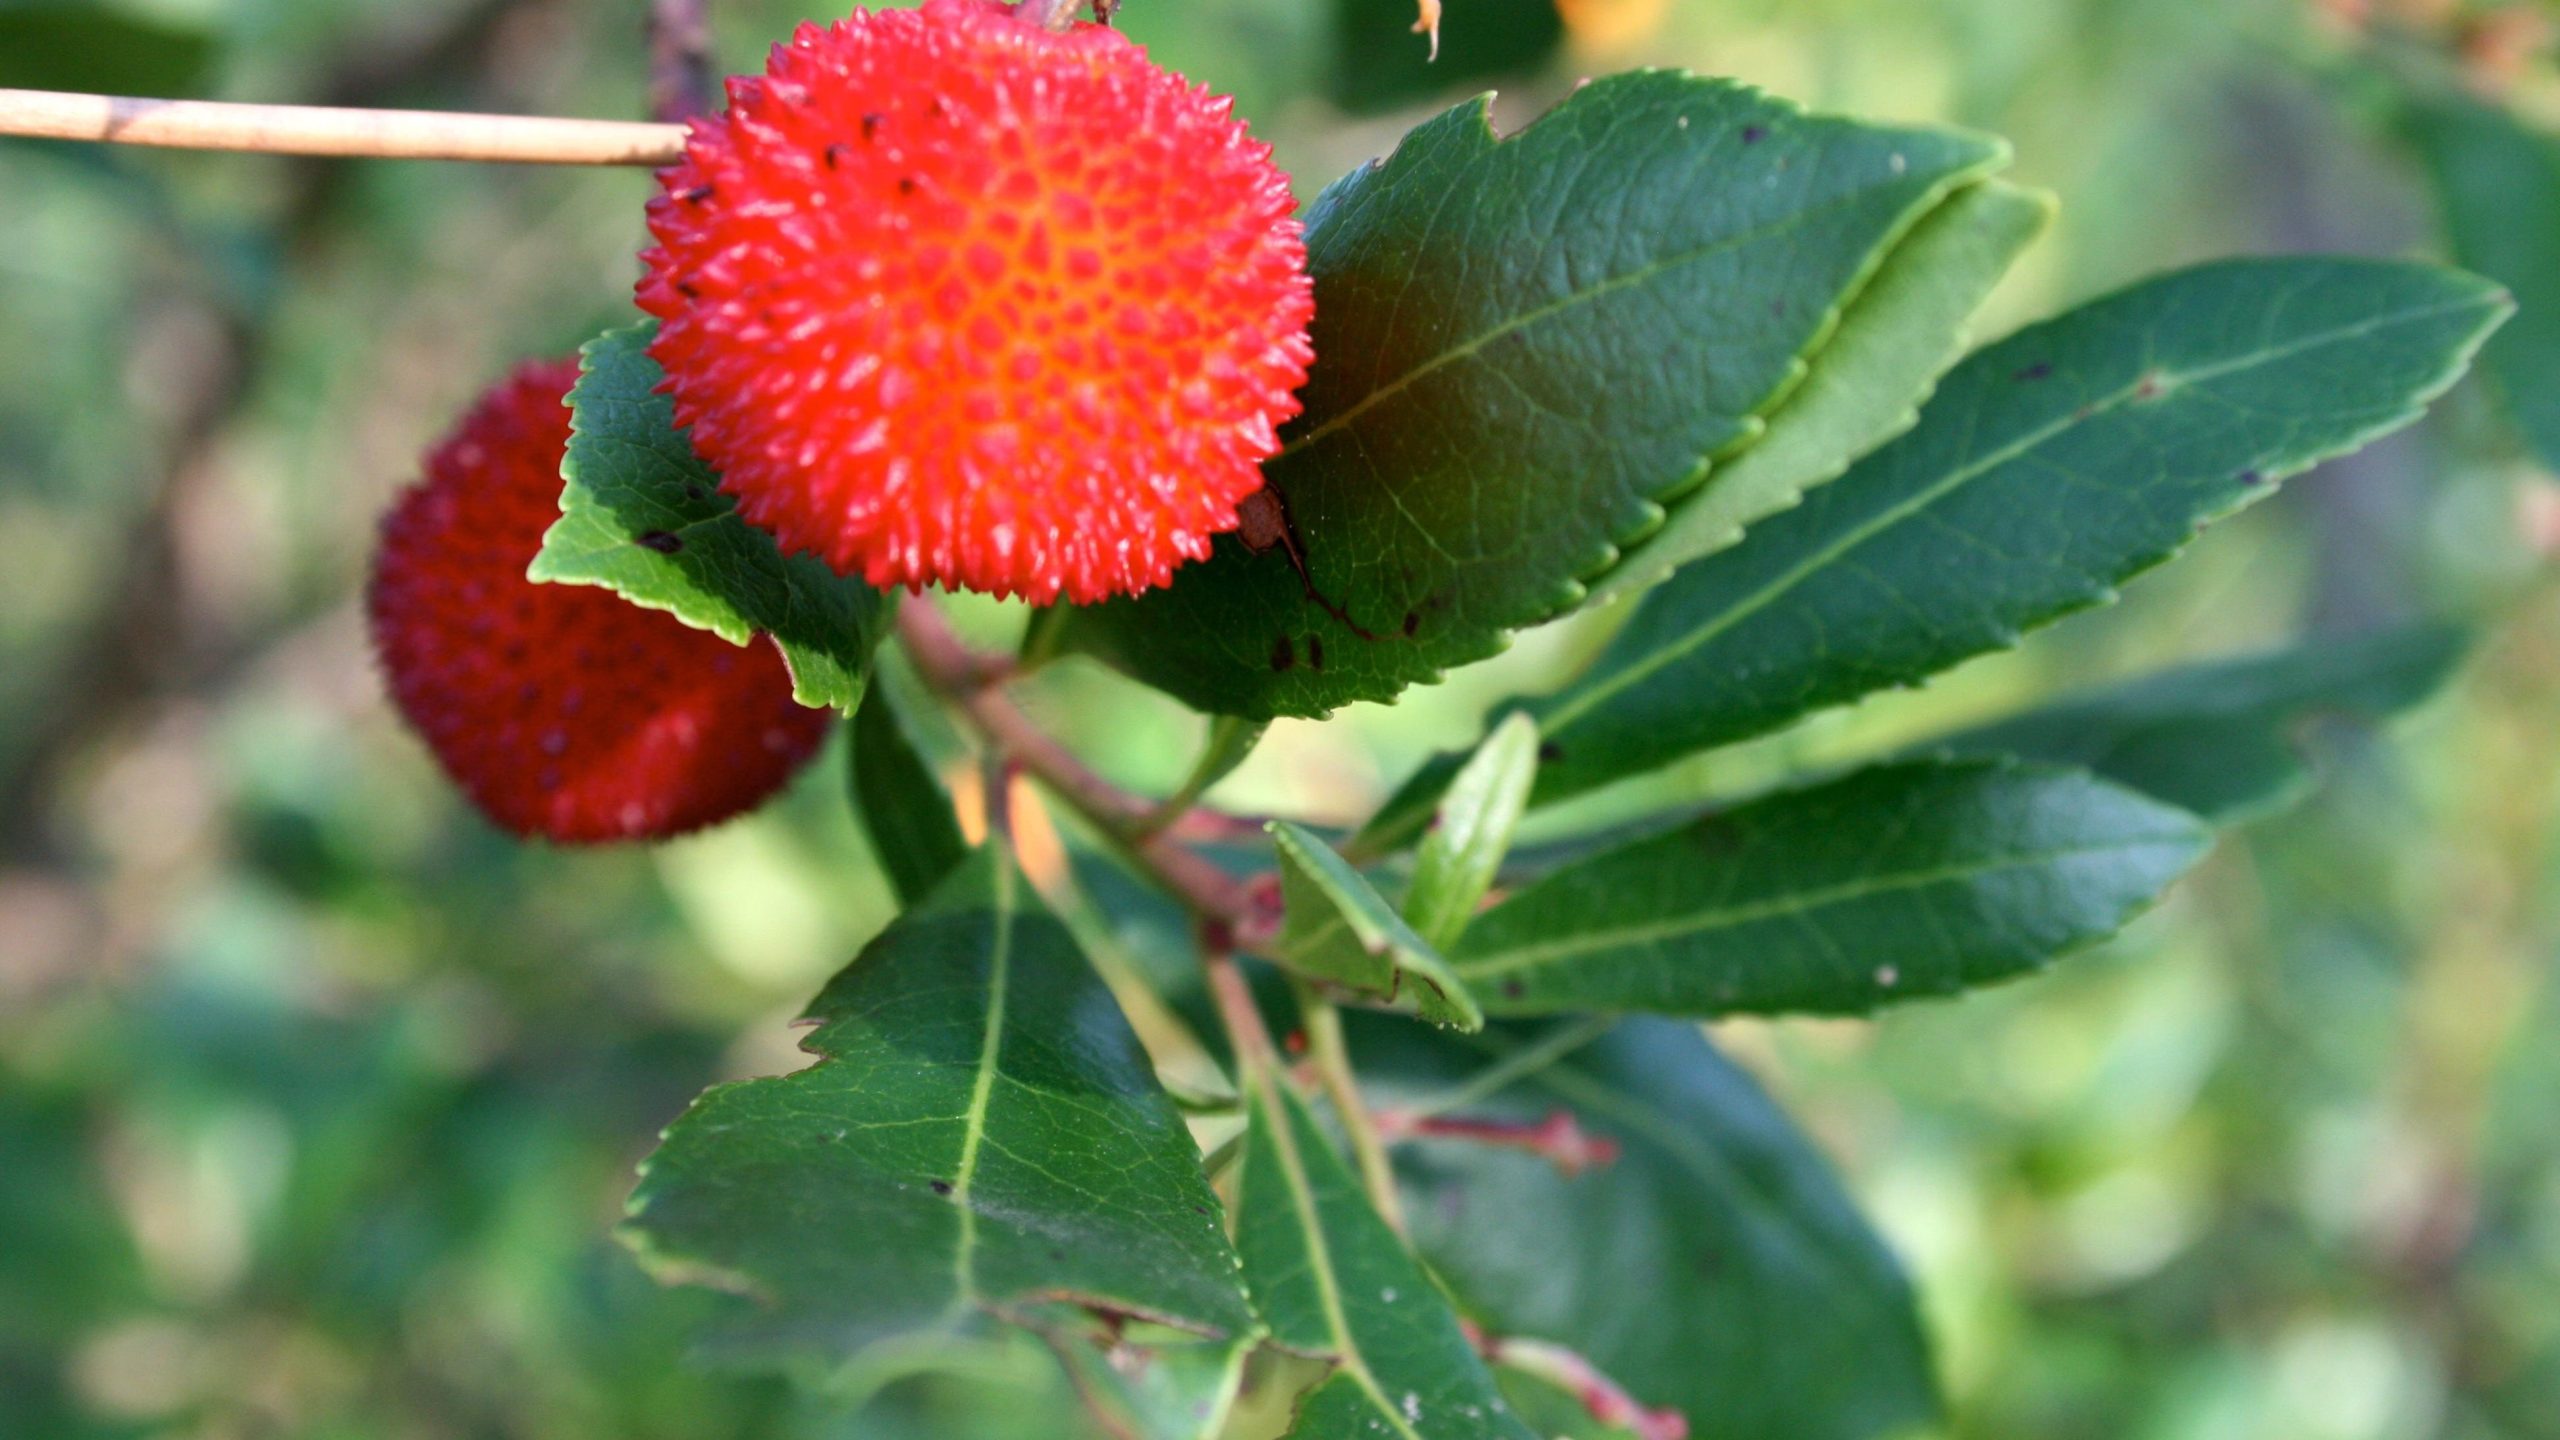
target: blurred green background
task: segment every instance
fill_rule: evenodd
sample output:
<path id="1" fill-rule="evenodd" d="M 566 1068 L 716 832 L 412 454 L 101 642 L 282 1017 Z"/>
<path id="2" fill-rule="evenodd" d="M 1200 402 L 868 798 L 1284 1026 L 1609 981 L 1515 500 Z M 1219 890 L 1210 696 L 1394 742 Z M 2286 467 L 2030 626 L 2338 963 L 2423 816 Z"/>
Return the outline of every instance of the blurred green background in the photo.
<path id="1" fill-rule="evenodd" d="M 795 1064 L 786 1021 L 889 915 L 889 897 L 841 804 L 835 756 L 759 817 L 646 853 L 521 848 L 469 816 L 382 703 L 354 603 L 374 516 L 466 398 L 519 357 L 563 352 L 626 312 L 646 174 L 146 153 L 0 140 L 0 1437 L 1056 1437 L 1070 1413 L 1044 1356 L 995 1345 L 955 1375 L 801 1384 L 699 1373 L 681 1359 L 703 1297 L 650 1286 L 606 1236 L 653 1133 L 703 1084 Z M 2560 498 L 2490 385 L 2472 384 L 2421 431 L 2295 484 L 2105 610 L 1949 679 L 1685 770 L 1654 802 L 1906 740 L 2076 682 L 2423 614 L 2474 618 L 2479 651 L 2451 692 L 2386 735 L 2323 730 L 2320 798 L 2240 836 L 2127 938 L 2030 983 L 1865 1024 L 1750 1024 L 1721 1033 L 1827 1144 L 1921 1282 L 1961 1436 L 2188 1440 L 2560 1437 L 2560 882 L 2551 845 L 2560 811 Z M 1427 69 L 1402 0 L 1129 0 L 1122 23 L 1193 78 L 1232 92 L 1309 194 L 1437 105 L 1498 82 L 1504 122 L 1522 123 L 1582 75 L 1656 63 L 1740 76 L 1823 109 L 1960 122 L 2012 136 L 2021 176 L 2064 197 L 2063 221 L 1984 317 L 1985 336 L 2161 266 L 2270 249 L 2446 254 L 2435 176 L 2464 174 L 2465 253 L 2526 294 L 2560 289 L 2560 78 L 2539 8 L 2399 0 L 1449 0 L 1444 59 Z M 0 2 L 0 84 L 620 117 L 641 104 L 641 6 L 588 0 L 139 0 L 115 8 Z M 1617 617 L 1559 626 L 1401 706 L 1282 727 L 1216 798 L 1235 807 L 1347 820 L 1504 693 L 1551 684 Z M 1201 724 L 1106 674 L 1070 665 L 1035 682 L 1037 710 L 1121 780 L 1170 789 Z M 746 69 L 802 15 L 781 0 L 719 0 L 721 58 Z M 2543 371 L 2526 337 L 2500 377 L 2519 414 Z M 985 606 L 965 617 L 993 637 L 1019 618 Z"/>

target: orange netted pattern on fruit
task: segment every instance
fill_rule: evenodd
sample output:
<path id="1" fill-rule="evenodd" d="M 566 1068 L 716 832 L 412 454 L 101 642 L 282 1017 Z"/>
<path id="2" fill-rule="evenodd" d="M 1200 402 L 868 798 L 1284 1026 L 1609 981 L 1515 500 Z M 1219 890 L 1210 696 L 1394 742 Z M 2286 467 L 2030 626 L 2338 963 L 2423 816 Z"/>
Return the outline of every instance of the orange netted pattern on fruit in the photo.
<path id="1" fill-rule="evenodd" d="M 763 636 L 744 648 L 593 586 L 531 583 L 525 574 L 558 510 L 561 465 L 570 430 L 565 396 L 578 375 L 574 359 L 528 364 L 492 389 L 427 458 L 424 478 L 404 493 L 384 521 L 368 594 L 368 616 L 377 655 L 395 702 L 450 776 L 494 823 L 514 833 L 569 843 L 658 838 L 714 823 L 753 807 L 779 788 L 816 750 L 833 714 L 796 705 L 782 657 Z"/>
<path id="2" fill-rule="evenodd" d="M 1287 180 L 1222 100 L 1151 64 L 1137 45 L 1098 25 L 1051 33 L 986 0 L 931 0 L 921 11 L 857 12 L 831 27 L 805 26 L 774 52 L 766 76 L 732 79 L 728 114 L 699 122 L 683 162 L 661 173 L 638 302 L 663 323 L 651 348 L 694 444 L 753 523 L 875 585 L 940 583 L 1001 594 L 1086 601 L 1158 585 L 1235 522 L 1306 376 L 1313 298 Z"/>

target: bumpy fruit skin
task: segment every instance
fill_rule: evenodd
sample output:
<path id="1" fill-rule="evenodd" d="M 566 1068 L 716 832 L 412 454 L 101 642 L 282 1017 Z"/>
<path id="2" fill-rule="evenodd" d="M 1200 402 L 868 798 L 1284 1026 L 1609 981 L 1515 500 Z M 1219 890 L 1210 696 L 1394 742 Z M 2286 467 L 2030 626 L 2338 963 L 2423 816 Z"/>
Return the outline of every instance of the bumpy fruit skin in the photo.
<path id="1" fill-rule="evenodd" d="M 732 79 L 727 115 L 697 122 L 683 161 L 661 173 L 637 303 L 663 323 L 650 351 L 666 370 L 677 418 L 753 524 L 878 586 L 942 584 L 1033 599 L 1089 601 L 1157 586 L 1234 524 L 1306 376 L 1313 297 L 1287 179 L 1220 99 L 1151 64 L 1137 45 L 1099 25 L 1050 33 L 989 0 L 931 0 L 919 11 L 857 12 L 831 27 L 803 26 L 760 76 Z"/>
<path id="2" fill-rule="evenodd" d="M 525 573 L 558 509 L 561 465 L 570 432 L 565 396 L 577 377 L 577 362 L 568 359 L 524 365 L 486 394 L 426 460 L 425 477 L 401 495 L 383 523 L 368 594 L 369 621 L 378 659 L 396 704 L 455 782 L 495 824 L 519 835 L 572 844 L 662 838 L 721 821 L 761 803 L 812 756 L 833 716 L 795 704 L 785 664 L 767 639 L 742 648 L 593 586 L 531 583 Z"/>

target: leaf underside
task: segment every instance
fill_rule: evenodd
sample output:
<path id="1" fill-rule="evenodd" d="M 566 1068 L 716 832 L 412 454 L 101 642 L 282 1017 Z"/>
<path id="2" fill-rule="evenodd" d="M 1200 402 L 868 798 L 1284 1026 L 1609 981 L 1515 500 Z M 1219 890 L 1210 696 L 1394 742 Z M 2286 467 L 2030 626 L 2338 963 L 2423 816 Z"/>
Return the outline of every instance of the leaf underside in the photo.
<path id="1" fill-rule="evenodd" d="M 839 577 L 813 556 L 784 556 L 771 535 L 744 522 L 673 422 L 672 400 L 655 391 L 663 373 L 647 353 L 653 322 L 608 332 L 582 348 L 582 376 L 571 394 L 573 432 L 563 470 L 562 517 L 550 528 L 528 574 L 536 581 L 600 585 L 741 645 L 760 632 L 770 634 L 784 654 L 800 703 L 851 711 L 859 703 L 895 600 L 856 580 Z"/>
<path id="2" fill-rule="evenodd" d="M 1033 1304 L 1062 1299 L 1210 1334 L 1245 1335 L 1254 1323 L 1195 1145 L 1106 989 L 1002 853 L 980 852 L 864 951 L 813 1003 L 807 1048 L 824 1058 L 804 1071 L 712 1089 L 672 1125 L 647 1165 L 623 1233 L 655 1274 L 730 1288 L 754 1299 L 716 1338 L 714 1352 L 740 1361 L 841 1360 L 902 1336 L 945 1335 Z"/>
<path id="3" fill-rule="evenodd" d="M 1933 385 L 1963 354 L 1970 320 L 2017 259 L 2050 225 L 2055 207 L 2049 196 L 1996 181 L 1983 181 L 1956 194 L 1920 223 L 1849 309 L 1802 385 L 1769 419 L 1766 433 L 1711 475 L 1709 482 L 1673 509 L 1662 530 L 1640 543 L 1590 590 L 1589 604 L 1638 594 L 1689 563 L 1740 541 L 1749 525 L 1799 502 L 1804 492 L 1838 477 L 1859 457 L 1913 427 Z"/>
<path id="4" fill-rule="evenodd" d="M 1494 1016 L 1633 1010 L 1701 1017 L 1746 1013 L 1861 1014 L 1908 999 L 1949 994 L 2020 975 L 2114 933 L 2205 852 L 2211 835 L 2196 818 L 2080 772 L 1987 760 L 1897 763 L 1749 803 L 1562 868 L 1478 918 L 1450 962 Z"/>
<path id="5" fill-rule="evenodd" d="M 1279 862 L 1285 913 L 1273 957 L 1297 973 L 1355 991 L 1375 1001 L 1404 1004 L 1434 1024 L 1469 1030 L 1482 1027 L 1482 1009 L 1441 957 L 1369 883 L 1321 838 L 1293 823 L 1282 821 L 1269 825 Z"/>
<path id="6" fill-rule="evenodd" d="M 1510 631 L 1562 614 L 1725 455 L 1749 444 L 1831 334 L 1840 313 L 1913 226 L 1957 189 L 2006 162 L 2004 146 L 1983 137 L 1816 117 L 1739 85 L 1665 71 L 1600 79 L 1516 135 L 1497 140 L 1480 99 L 1411 131 L 1391 155 L 1336 182 L 1308 211 L 1308 256 L 1317 287 L 1316 367 L 1266 480 L 1287 507 L 1295 542 L 1253 554 L 1232 534 L 1160 591 L 1072 611 L 1060 638 L 1203 710 L 1255 718 L 1320 715 L 1352 700 L 1380 700 L 1500 649 Z"/>

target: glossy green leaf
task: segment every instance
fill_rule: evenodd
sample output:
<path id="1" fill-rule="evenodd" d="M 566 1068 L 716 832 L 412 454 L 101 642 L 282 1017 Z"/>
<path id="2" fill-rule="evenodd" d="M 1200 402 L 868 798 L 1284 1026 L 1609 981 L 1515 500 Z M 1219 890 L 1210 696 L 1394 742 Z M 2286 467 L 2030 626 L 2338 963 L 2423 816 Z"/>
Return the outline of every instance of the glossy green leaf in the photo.
<path id="1" fill-rule="evenodd" d="M 2423 158 L 2457 261 L 2510 287 L 2520 303 L 2517 318 L 2485 348 L 2484 366 L 2517 426 L 2544 467 L 2560 471 L 2560 138 L 2536 129 L 2503 107 L 2445 88 L 2415 96 L 2404 113 L 2402 128 Z"/>
<path id="2" fill-rule="evenodd" d="M 2299 800 L 2314 782 L 2313 772 L 2297 746 L 2298 732 L 2309 722 L 2331 714 L 2378 720 L 2421 703 L 2441 689 L 2466 651 L 2466 634 L 2449 626 L 2426 626 L 2355 639 L 2322 639 L 2270 654 L 2172 670 L 2052 705 L 1923 747 L 1955 754 L 2001 754 L 2074 765 L 2223 825 L 2255 818 Z"/>
<path id="3" fill-rule="evenodd" d="M 1450 963 L 1491 1014 L 1543 1014 L 1578 1010 L 1645 1011 L 1701 1017 L 1742 1013 L 1857 1014 L 1909 999 L 1953 993 L 2018 976 L 2115 932 L 2203 854 L 2211 835 L 2194 817 L 2078 771 L 1979 760 L 1893 764 L 1746 804 L 1560 869 L 1477 919 Z"/>
<path id="4" fill-rule="evenodd" d="M 1497 140 L 1480 100 L 1417 127 L 1391 155 L 1338 181 L 1308 211 L 1308 251 L 1317 288 L 1316 367 L 1267 477 L 1291 518 L 1294 542 L 1253 554 L 1232 534 L 1158 592 L 1073 611 L 1059 637 L 1204 710 L 1256 718 L 1322 714 L 1352 700 L 1378 700 L 1500 650 L 1509 631 L 1562 614 L 1726 456 L 1750 444 L 1832 333 L 1839 314 L 1913 225 L 1959 187 L 2005 162 L 2005 148 L 1986 138 L 1817 117 L 1732 83 L 1655 70 L 1600 79 L 1518 134 Z"/>
<path id="5" fill-rule="evenodd" d="M 1423 840 L 1405 905 L 1405 915 L 1424 942 L 1443 949 L 1458 939 L 1495 878 L 1526 804 L 1537 766 L 1539 741 L 1533 720 L 1517 713 L 1504 720 L 1457 774 L 1440 808 L 1439 822 Z"/>
<path id="6" fill-rule="evenodd" d="M 1912 427 L 1934 384 L 1964 352 L 1970 319 L 2019 257 L 2050 225 L 2055 206 L 2048 196 L 1992 180 L 1961 191 L 1921 223 L 1844 315 L 1838 332 L 1800 388 L 1770 419 L 1766 435 L 1715 473 L 1701 491 L 1674 509 L 1660 532 L 1633 547 L 1617 567 L 1590 587 L 1592 604 L 1633 594 L 1665 580 L 1675 569 L 1742 540 L 1746 526 L 1798 503 L 1806 490 L 1836 478 L 1856 459 Z"/>
<path id="7" fill-rule="evenodd" d="M 1591 1136 L 1617 1145 L 1616 1159 L 1569 1177 L 1537 1154 L 1464 1140 L 1420 1138 L 1395 1152 L 1415 1244 L 1446 1278 L 1466 1311 L 1497 1334 L 1550 1340 L 1583 1354 L 1643 1404 L 1685 1414 L 1693 1440 L 1867 1440 L 1925 1426 L 1937 1418 L 1938 1398 L 1926 1341 L 1908 1281 L 1810 1140 L 1691 1024 L 1635 1018 L 1599 1034 L 1582 1025 L 1501 1026 L 1464 1038 L 1349 1015 L 1354 1056 L 1385 1107 L 1415 1104 L 1489 1081 L 1491 1090 L 1453 1113 L 1466 1119 L 1532 1125 L 1563 1109 Z"/>
<path id="8" fill-rule="evenodd" d="M 852 726 L 849 778 L 854 806 L 871 840 L 873 852 L 903 906 L 917 905 L 968 857 L 970 849 L 944 787 L 910 736 L 893 696 L 884 688 L 857 711 Z"/>
<path id="9" fill-rule="evenodd" d="M 812 556 L 784 556 L 770 535 L 743 521 L 673 422 L 672 401 L 654 390 L 663 374 L 645 350 L 653 327 L 645 324 L 609 332 L 583 347 L 581 379 L 571 393 L 573 433 L 564 467 L 563 515 L 548 532 L 528 574 L 537 581 L 596 584 L 743 645 L 759 632 L 771 634 L 788 662 L 801 703 L 850 710 L 861 700 L 876 647 L 888 623 L 894 598 L 837 575 Z"/>
<path id="10" fill-rule="evenodd" d="M 1237 1180 L 1238 1243 L 1249 1290 L 1274 1342 L 1297 1353 L 1333 1359 L 1335 1371 L 1303 1398 L 1289 1440 L 1534 1440 L 1513 1415 L 1442 1294 L 1370 1207 L 1355 1178 L 1298 1099 L 1266 1073 L 1251 1087 L 1246 1138 Z"/>
<path id="11" fill-rule="evenodd" d="M 1402 1003 L 1436 1024 L 1471 1030 L 1483 1025 L 1483 1012 L 1465 986 L 1452 975 L 1445 960 L 1380 896 L 1373 886 L 1324 841 L 1299 825 L 1279 820 L 1268 826 L 1279 860 L 1285 910 L 1282 930 L 1273 947 L 1273 957 L 1297 973 L 1360 993 L 1383 1003 Z"/>
<path id="12" fill-rule="evenodd" d="M 1916 430 L 1753 530 L 1750 542 L 1691 567 L 1651 593 L 1583 679 L 1532 708 L 1549 746 L 1533 803 L 1559 799 L 1785 725 L 1805 714 L 1928 677 L 1974 655 L 2015 644 L 2023 631 L 2113 598 L 2117 585 L 2174 555 L 2202 525 L 2271 493 L 2274 481 L 2405 425 L 2456 379 L 2512 303 L 2488 281 L 2435 267 L 2358 260 L 2251 260 L 2210 265 L 2142 284 L 1979 352 L 1951 376 Z"/>
<path id="13" fill-rule="evenodd" d="M 1214 1334 L 1242 1335 L 1254 1325 L 1195 1145 L 1107 991 L 1005 856 L 984 849 L 872 943 L 813 1003 L 807 1048 L 823 1058 L 808 1070 L 709 1090 L 671 1128 L 646 1166 L 624 1233 L 655 1275 L 730 1289 L 755 1300 L 726 1329 L 718 1349 L 739 1359 L 844 1359 L 887 1341 L 953 1331 L 1036 1303 L 1062 1300 Z"/>

